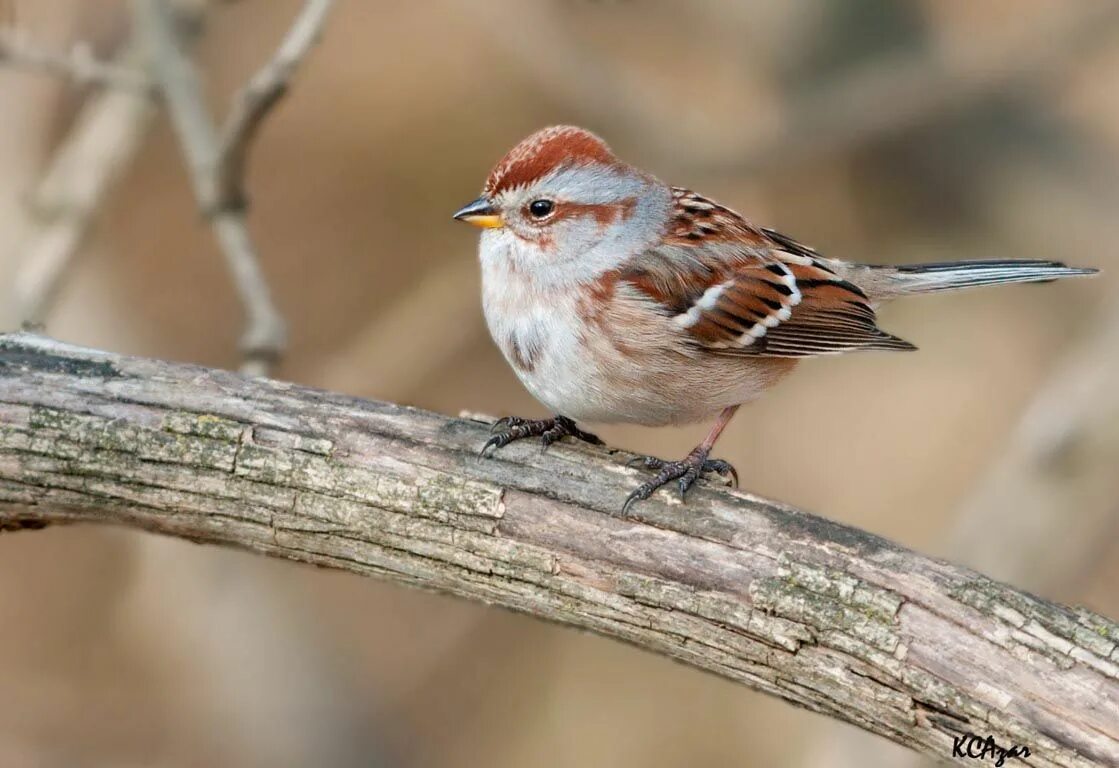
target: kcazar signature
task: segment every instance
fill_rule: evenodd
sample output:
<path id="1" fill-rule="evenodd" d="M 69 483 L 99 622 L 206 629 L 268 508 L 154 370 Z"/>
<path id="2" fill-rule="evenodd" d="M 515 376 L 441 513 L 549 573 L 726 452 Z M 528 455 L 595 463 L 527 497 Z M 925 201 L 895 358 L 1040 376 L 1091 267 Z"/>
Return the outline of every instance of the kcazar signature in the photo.
<path id="1" fill-rule="evenodd" d="M 953 738 L 953 747 L 952 756 L 957 759 L 962 757 L 987 760 L 994 760 L 994 766 L 998 768 L 1003 766 L 1007 758 L 1025 758 L 1030 756 L 1031 752 L 1027 746 L 1016 745 L 1006 748 L 999 746 L 990 735 L 984 737 L 971 733 L 967 733 Z"/>

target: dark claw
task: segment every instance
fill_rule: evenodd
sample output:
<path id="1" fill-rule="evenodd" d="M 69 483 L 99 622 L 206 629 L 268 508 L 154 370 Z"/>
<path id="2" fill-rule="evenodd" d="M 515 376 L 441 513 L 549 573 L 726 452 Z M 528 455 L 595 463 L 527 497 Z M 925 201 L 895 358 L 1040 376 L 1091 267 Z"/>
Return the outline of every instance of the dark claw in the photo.
<path id="1" fill-rule="evenodd" d="M 503 447 L 514 441 L 533 436 L 541 436 L 544 450 L 567 435 L 595 445 L 605 445 L 596 435 L 579 430 L 572 419 L 560 416 L 551 419 L 529 420 L 518 417 L 505 417 L 498 420 L 491 428 L 492 437 L 485 443 L 480 452 L 480 456 L 487 456 L 489 452 Z"/>
<path id="2" fill-rule="evenodd" d="M 690 467 L 679 479 L 677 484 L 678 486 L 681 502 L 685 502 L 686 494 L 699 475 L 695 467 Z"/>
<path id="3" fill-rule="evenodd" d="M 557 416 L 555 420 L 557 427 L 562 427 L 563 431 L 563 435 L 568 435 L 593 445 L 603 446 L 606 443 L 595 435 L 581 430 L 577 427 L 574 421 L 566 417 L 561 416 Z"/>
<path id="4" fill-rule="evenodd" d="M 676 479 L 682 502 L 687 492 L 701 475 L 711 472 L 732 476 L 734 483 L 734 487 L 738 487 L 738 476 L 733 466 L 724 460 L 709 460 L 705 452 L 696 449 L 681 461 L 667 461 L 652 457 L 637 457 L 627 462 L 627 466 L 641 465 L 648 469 L 658 470 L 657 475 L 649 481 L 641 485 L 628 495 L 621 511 L 624 517 L 634 502 L 648 499 L 655 491 Z"/>
<path id="5" fill-rule="evenodd" d="M 541 436 L 542 444 L 542 450 L 546 450 L 553 443 L 570 433 L 557 423 L 556 425 L 544 431 Z"/>
<path id="6" fill-rule="evenodd" d="M 739 478 L 736 469 L 727 461 L 719 459 L 708 459 L 703 468 L 703 472 L 713 472 L 723 476 L 730 476 L 735 489 L 739 488 Z"/>
<path id="7" fill-rule="evenodd" d="M 503 447 L 516 438 L 510 437 L 510 433 L 501 433 L 495 435 L 488 439 L 479 453 L 479 457 L 486 457 L 489 450 Z"/>
<path id="8" fill-rule="evenodd" d="M 628 495 L 623 505 L 621 512 L 622 517 L 627 516 L 630 506 L 637 501 L 646 500 L 656 487 L 648 487 L 652 484 L 647 483 L 640 486 Z"/>
<path id="9" fill-rule="evenodd" d="M 508 416 L 498 419 L 491 427 L 491 434 L 514 427 L 523 425 L 527 422 L 524 418 Z"/>

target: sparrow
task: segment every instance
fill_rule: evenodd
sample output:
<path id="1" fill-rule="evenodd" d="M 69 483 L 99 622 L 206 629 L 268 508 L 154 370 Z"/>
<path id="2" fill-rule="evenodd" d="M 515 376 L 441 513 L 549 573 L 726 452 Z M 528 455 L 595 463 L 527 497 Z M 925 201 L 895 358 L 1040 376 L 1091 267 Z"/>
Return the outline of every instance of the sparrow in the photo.
<path id="1" fill-rule="evenodd" d="M 579 421 L 660 426 L 714 420 L 707 437 L 679 462 L 641 456 L 636 462 L 657 473 L 627 496 L 621 512 L 675 480 L 682 497 L 705 472 L 731 476 L 737 486 L 737 473 L 729 463 L 709 457 L 715 442 L 739 408 L 781 380 L 804 358 L 863 350 L 912 351 L 913 344 L 878 328 L 876 309 L 894 298 L 996 284 L 1036 282 L 1094 274 L 1097 270 L 1041 260 L 979 260 L 895 266 L 853 263 L 830 258 L 776 230 L 754 225 L 737 212 L 689 189 L 669 185 L 618 158 L 601 138 L 580 127 L 558 126 L 539 130 L 515 146 L 490 172 L 480 196 L 456 212 L 453 218 L 482 228 L 479 250 L 484 317 L 494 341 L 527 390 L 556 415 L 539 421 L 510 417 L 497 421 L 482 456 L 522 438 L 540 436 L 545 447 L 566 436 L 601 445 L 602 440 L 576 426 Z"/>

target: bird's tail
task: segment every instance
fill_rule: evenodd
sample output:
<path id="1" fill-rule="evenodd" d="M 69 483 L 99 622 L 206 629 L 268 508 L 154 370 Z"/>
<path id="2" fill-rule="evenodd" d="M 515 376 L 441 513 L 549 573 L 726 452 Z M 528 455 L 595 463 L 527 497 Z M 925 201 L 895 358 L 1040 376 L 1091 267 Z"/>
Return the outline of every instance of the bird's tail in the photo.
<path id="1" fill-rule="evenodd" d="M 878 274 L 871 278 L 872 292 L 882 298 L 960 289 L 997 284 L 1047 282 L 1068 277 L 1090 276 L 1097 273 L 1098 269 L 1070 267 L 1060 262 L 1039 260 L 972 260 L 968 261 L 943 262 L 872 268 Z"/>

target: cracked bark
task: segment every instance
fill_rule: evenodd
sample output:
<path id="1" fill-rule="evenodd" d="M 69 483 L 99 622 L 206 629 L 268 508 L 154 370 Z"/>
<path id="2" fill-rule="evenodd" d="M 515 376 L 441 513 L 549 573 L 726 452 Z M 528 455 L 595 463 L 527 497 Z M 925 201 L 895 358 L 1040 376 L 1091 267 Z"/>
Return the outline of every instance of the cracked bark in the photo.
<path id="1" fill-rule="evenodd" d="M 475 456 L 487 433 L 484 424 L 219 371 L 76 348 L 36 336 L 0 336 L 0 530 L 70 522 L 106 522 L 328 566 L 487 602 L 621 639 L 858 726 L 941 759 L 952 759 L 953 736 L 966 732 L 992 736 L 1001 746 L 1028 745 L 1033 766 L 1119 765 L 1119 625 L 1088 611 L 1051 604 L 957 566 L 923 557 L 879 538 L 749 494 L 697 488 L 685 508 L 660 493 L 624 520 L 613 515 L 639 475 L 617 457 L 591 447 L 558 445 L 543 455 L 535 446 L 513 445 L 488 461 Z"/>

